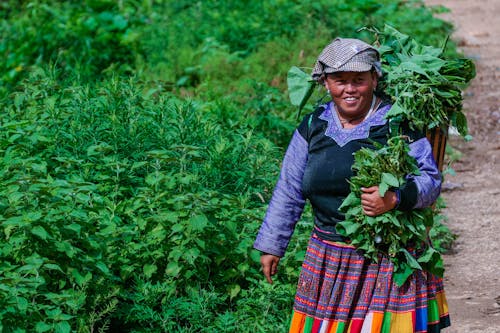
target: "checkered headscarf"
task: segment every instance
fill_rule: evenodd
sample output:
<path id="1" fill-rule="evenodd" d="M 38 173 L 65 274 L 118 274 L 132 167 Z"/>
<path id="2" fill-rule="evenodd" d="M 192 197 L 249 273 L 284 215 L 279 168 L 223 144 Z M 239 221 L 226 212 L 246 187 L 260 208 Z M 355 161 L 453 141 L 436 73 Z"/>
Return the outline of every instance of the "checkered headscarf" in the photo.
<path id="1" fill-rule="evenodd" d="M 322 51 L 317 60 L 311 75 L 313 79 L 317 81 L 324 79 L 324 74 L 328 74 L 336 72 L 364 72 L 374 69 L 380 78 L 382 75 L 379 52 L 372 46 L 358 39 L 344 38 L 336 38 L 328 45 Z"/>

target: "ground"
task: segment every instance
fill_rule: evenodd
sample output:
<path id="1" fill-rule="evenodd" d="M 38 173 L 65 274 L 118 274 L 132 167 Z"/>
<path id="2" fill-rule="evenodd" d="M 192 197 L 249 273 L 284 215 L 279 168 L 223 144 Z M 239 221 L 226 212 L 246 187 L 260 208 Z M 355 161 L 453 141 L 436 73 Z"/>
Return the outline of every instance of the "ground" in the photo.
<path id="1" fill-rule="evenodd" d="M 445 266 L 445 289 L 448 300 L 452 326 L 443 332 L 448 333 L 476 332 L 489 333 L 500 333 L 500 243 L 498 239 L 500 232 L 500 92 L 498 85 L 500 73 L 500 40 L 496 34 L 500 32 L 500 0 L 425 0 L 427 6 L 442 5 L 451 11 L 437 16 L 454 24 L 456 29 L 451 38 L 456 41 L 464 55 L 474 60 L 477 70 L 477 76 L 465 92 L 464 108 L 469 122 L 470 132 L 474 139 L 467 143 L 457 137 L 450 136 L 450 145 L 463 154 L 460 160 L 451 165 L 456 175 L 446 175 L 443 190 L 443 196 L 448 206 L 444 211 L 448 219 L 446 223 L 458 237 L 452 250 L 444 256 Z"/>

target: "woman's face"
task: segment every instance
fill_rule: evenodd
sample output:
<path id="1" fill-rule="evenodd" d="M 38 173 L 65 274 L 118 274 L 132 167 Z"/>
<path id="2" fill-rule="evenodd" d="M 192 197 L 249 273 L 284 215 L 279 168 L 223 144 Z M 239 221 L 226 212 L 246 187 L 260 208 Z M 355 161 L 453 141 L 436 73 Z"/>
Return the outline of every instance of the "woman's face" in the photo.
<path id="1" fill-rule="evenodd" d="M 354 118 L 362 115 L 367 112 L 370 108 L 374 91 L 377 85 L 377 78 L 374 72 L 369 71 L 367 72 L 340 72 L 328 74 L 325 81 L 325 86 L 329 91 L 336 106 L 338 111 L 345 117 Z"/>

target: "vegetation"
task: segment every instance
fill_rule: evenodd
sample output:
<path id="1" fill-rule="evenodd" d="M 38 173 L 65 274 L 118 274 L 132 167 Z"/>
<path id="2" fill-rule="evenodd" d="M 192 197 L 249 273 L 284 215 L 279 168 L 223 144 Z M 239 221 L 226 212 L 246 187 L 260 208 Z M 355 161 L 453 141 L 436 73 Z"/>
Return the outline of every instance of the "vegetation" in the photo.
<path id="1" fill-rule="evenodd" d="M 319 49 L 337 35 L 371 39 L 369 32 L 355 32 L 363 26 L 382 27 L 386 22 L 430 45 L 438 45 L 452 28 L 438 19 L 419 1 L 316 1 L 206 2 L 135 0 L 114 1 L 108 0 L 65 1 L 47 0 L 19 1 L 10 0 L 0 3 L 0 49 L 3 60 L 0 64 L 0 332 L 279 332 L 287 329 L 298 273 L 310 229 L 310 211 L 300 221 L 275 285 L 264 283 L 259 270 L 259 253 L 251 248 L 279 171 L 281 157 L 296 124 L 295 111 L 286 94 L 286 73 L 292 64 L 311 67 Z M 449 42 L 447 52 L 454 52 L 454 45 Z"/>
<path id="2" fill-rule="evenodd" d="M 376 149 L 362 148 L 354 154 L 355 161 L 352 168 L 357 174 L 350 179 L 351 192 L 342 203 L 340 209 L 344 211 L 346 216 L 345 220 L 337 225 L 337 229 L 340 234 L 348 237 L 357 248 L 363 251 L 364 256 L 374 261 L 380 260 L 381 255 L 387 256 L 394 263 L 394 282 L 401 287 L 415 270 L 424 270 L 441 277 L 444 271 L 443 264 L 438 252 L 428 244 L 427 228 L 431 228 L 434 222 L 432 208 L 408 211 L 392 210 L 374 217 L 364 214 L 361 205 L 361 187 L 378 186 L 381 197 L 391 188 L 397 188 L 405 184 L 407 175 L 418 175 L 419 171 L 415 158 L 409 155 L 410 148 L 405 139 L 401 136 L 395 134 L 386 145 L 377 144 Z M 421 255 L 416 259 L 411 251 L 417 252 Z M 409 245 L 414 249 L 409 251 Z"/>

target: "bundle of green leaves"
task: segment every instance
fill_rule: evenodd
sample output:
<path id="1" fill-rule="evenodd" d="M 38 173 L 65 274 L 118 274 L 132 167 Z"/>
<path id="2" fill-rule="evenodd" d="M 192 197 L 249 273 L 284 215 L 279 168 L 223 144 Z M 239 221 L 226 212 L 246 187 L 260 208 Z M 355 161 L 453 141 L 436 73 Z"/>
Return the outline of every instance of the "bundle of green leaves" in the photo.
<path id="1" fill-rule="evenodd" d="M 394 280 L 399 286 L 403 285 L 409 275 L 416 270 L 425 270 L 442 277 L 444 271 L 440 254 L 428 244 L 427 229 L 433 225 L 432 211 L 430 208 L 419 210 L 404 211 L 392 210 L 375 217 L 364 215 L 361 205 L 361 187 L 379 186 L 380 196 L 384 196 L 387 191 L 392 188 L 397 188 L 405 184 L 407 175 L 418 175 L 419 171 L 415 159 L 408 154 L 409 147 L 403 136 L 396 136 L 388 140 L 387 145 L 376 144 L 376 149 L 363 148 L 354 154 L 355 161 L 352 167 L 356 174 L 350 181 L 351 192 L 343 202 L 340 208 L 345 214 L 345 220 L 337 224 L 337 230 L 339 234 L 350 238 L 352 244 L 362 251 L 364 256 L 376 262 L 380 260 L 382 255 L 388 256 L 394 264 Z"/>
<path id="2" fill-rule="evenodd" d="M 386 73 L 381 81 L 381 85 L 386 93 L 392 97 L 393 105 L 386 117 L 391 118 L 398 117 L 405 120 L 412 126 L 421 131 L 439 127 L 445 130 L 450 126 L 454 126 L 464 138 L 469 139 L 466 117 L 462 111 L 462 91 L 475 75 L 475 65 L 470 59 L 462 58 L 455 58 L 447 59 L 444 55 L 444 46 L 440 48 L 420 44 L 414 39 L 400 32 L 387 24 L 382 32 L 375 30 L 380 43 L 379 50 L 381 57 L 383 71 Z"/>

